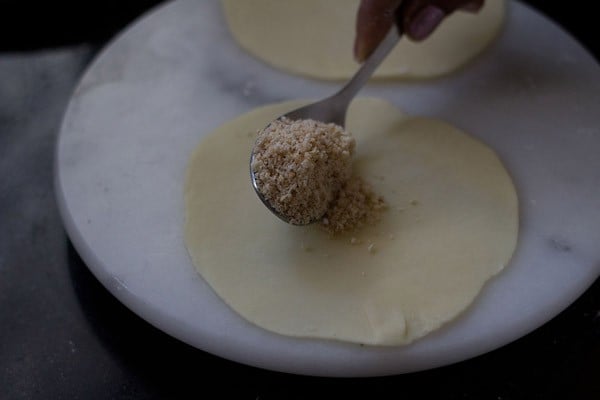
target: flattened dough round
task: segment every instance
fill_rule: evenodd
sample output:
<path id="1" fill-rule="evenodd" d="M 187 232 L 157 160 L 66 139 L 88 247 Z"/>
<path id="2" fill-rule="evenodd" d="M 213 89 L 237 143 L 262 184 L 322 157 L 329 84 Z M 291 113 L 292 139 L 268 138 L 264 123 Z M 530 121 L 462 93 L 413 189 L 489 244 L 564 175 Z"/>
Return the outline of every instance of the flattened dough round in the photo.
<path id="1" fill-rule="evenodd" d="M 250 1 L 222 0 L 225 16 L 232 35 L 243 48 L 266 63 L 290 72 L 322 79 L 345 79 L 354 74 L 358 66 L 352 57 L 355 23 L 359 0 L 254 0 Z M 374 76 L 379 77 L 426 78 L 439 76 L 454 71 L 482 52 L 498 34 L 503 24 L 506 8 L 505 0 L 488 0 L 478 14 L 456 12 L 444 21 L 431 37 L 420 43 L 415 43 L 404 37 L 376 72 Z"/>
<path id="2" fill-rule="evenodd" d="M 488 279 L 499 272 L 508 262 L 516 245 L 518 225 L 517 197 L 510 177 L 494 152 L 479 141 L 441 121 L 406 116 L 388 103 L 375 98 L 354 100 L 349 111 L 347 127 L 357 140 L 355 168 L 389 204 L 381 222 L 354 234 L 331 238 L 317 226 L 297 227 L 283 223 L 266 209 L 254 193 L 250 183 L 248 161 L 256 131 L 274 118 L 300 105 L 296 102 L 288 102 L 257 109 L 223 125 L 199 144 L 190 161 L 185 194 L 187 217 L 185 231 L 187 248 L 198 271 L 224 301 L 247 320 L 270 331 L 292 336 L 331 339 L 374 345 L 401 345 L 421 337 L 457 316 L 472 302 Z"/>

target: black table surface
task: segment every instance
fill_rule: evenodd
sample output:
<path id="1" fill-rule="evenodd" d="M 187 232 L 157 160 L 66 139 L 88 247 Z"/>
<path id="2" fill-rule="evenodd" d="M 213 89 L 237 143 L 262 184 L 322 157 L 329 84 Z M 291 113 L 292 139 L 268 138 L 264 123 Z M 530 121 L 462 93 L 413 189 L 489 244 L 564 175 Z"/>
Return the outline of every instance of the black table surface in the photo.
<path id="1" fill-rule="evenodd" d="M 53 149 L 69 92 L 95 53 L 120 29 L 157 1 L 56 2 L 0 1 L 0 399 L 144 399 L 187 398 L 300 399 L 330 397 L 349 398 L 537 399 L 600 399 L 600 279 L 596 281 L 580 298 L 552 320 L 523 338 L 487 354 L 456 364 L 423 372 L 376 378 L 346 379 L 299 376 L 264 370 L 228 361 L 188 346 L 154 328 L 123 306 L 94 278 L 71 245 L 62 226 L 54 197 L 52 175 Z M 599 59 L 598 29 L 593 11 L 579 8 L 593 2 L 553 2 L 527 1 L 563 26 Z M 75 54 L 74 62 L 66 62 L 68 54 Z"/>

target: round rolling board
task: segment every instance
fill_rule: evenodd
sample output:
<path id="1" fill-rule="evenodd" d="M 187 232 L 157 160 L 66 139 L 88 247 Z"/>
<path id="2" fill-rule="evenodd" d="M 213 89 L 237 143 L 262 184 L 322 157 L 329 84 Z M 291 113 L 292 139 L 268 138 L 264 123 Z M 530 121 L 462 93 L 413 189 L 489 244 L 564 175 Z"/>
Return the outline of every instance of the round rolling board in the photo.
<path id="1" fill-rule="evenodd" d="M 520 229 L 517 250 L 509 266 L 486 285 L 474 304 L 456 320 L 413 344 L 402 347 L 372 347 L 332 341 L 291 338 L 268 332 L 245 321 L 221 301 L 192 266 L 183 241 L 184 212 L 183 189 L 187 163 L 192 150 L 205 135 L 225 121 L 261 105 L 292 98 L 321 98 L 333 92 L 340 83 L 315 81 L 274 70 L 242 51 L 229 36 L 218 1 L 172 1 L 150 12 L 119 35 L 90 66 L 73 95 L 61 127 L 56 156 L 56 189 L 64 224 L 75 247 L 96 277 L 125 305 L 153 325 L 188 344 L 222 357 L 266 369 L 309 375 L 354 377 L 397 374 L 437 367 L 480 355 L 506 344 L 539 327 L 572 303 L 600 274 L 600 91 L 600 68 L 592 56 L 556 25 L 523 4 L 510 2 L 505 28 L 497 41 L 478 59 L 453 75 L 431 81 L 409 82 L 392 81 L 369 83 L 362 94 L 385 98 L 410 113 L 444 119 L 483 140 L 498 153 L 516 182 L 520 208 Z"/>

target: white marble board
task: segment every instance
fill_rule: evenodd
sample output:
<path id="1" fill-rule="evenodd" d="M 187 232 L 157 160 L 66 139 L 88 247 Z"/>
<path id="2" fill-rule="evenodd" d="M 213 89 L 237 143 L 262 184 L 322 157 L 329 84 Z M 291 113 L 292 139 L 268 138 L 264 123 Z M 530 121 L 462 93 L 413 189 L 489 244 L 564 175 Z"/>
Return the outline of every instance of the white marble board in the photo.
<path id="1" fill-rule="evenodd" d="M 402 373 L 437 367 L 479 355 L 509 343 L 545 323 L 575 300 L 600 275 L 600 66 L 578 43 L 553 23 L 520 3 L 510 3 L 507 25 L 498 41 L 482 57 L 452 76 L 425 82 L 382 82 L 370 84 L 362 94 L 384 97 L 411 113 L 443 118 L 482 139 L 497 151 L 514 177 L 520 200 L 520 235 L 516 254 L 507 269 L 487 285 L 472 307 L 453 323 L 407 347 L 364 347 L 338 342 L 298 339 L 273 334 L 251 325 L 228 308 L 193 269 L 183 243 L 183 184 L 188 157 L 202 136 L 230 118 L 261 105 L 290 98 L 319 98 L 331 93 L 339 84 L 315 81 L 279 72 L 252 58 L 234 44 L 227 30 L 217 1 L 180 0 L 163 5 L 140 19 L 115 39 L 90 66 L 73 95 L 58 140 L 56 158 L 56 189 L 64 224 L 76 248 L 96 277 L 126 306 L 163 331 L 202 350 L 243 363 L 274 370 L 322 376 L 372 376 Z"/>

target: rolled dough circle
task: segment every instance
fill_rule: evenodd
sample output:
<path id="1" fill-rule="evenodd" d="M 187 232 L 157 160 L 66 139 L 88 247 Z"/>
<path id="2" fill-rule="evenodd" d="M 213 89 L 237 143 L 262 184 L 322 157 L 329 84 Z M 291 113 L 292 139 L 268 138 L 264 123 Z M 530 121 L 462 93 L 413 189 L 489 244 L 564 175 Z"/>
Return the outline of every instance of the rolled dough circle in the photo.
<path id="1" fill-rule="evenodd" d="M 288 1 L 272 0 L 256 0 L 250 1 L 222 0 L 223 10 L 231 33 L 240 46 L 253 55 L 270 65 L 292 73 L 323 79 L 347 79 L 356 72 L 358 65 L 353 59 L 352 49 L 355 32 L 355 21 L 359 0 L 292 0 Z M 499 33 L 504 21 L 506 9 L 506 0 L 487 0 L 483 8 L 476 14 L 456 12 L 444 20 L 435 32 L 423 42 L 415 43 L 404 37 L 375 73 L 374 77 L 387 78 L 431 78 L 449 73 L 464 65 L 483 51 Z"/>
<path id="2" fill-rule="evenodd" d="M 198 145 L 189 163 L 185 195 L 187 217 L 185 229 L 186 244 L 194 264 L 202 276 L 225 302 L 247 320 L 267 330 L 290 336 L 340 340 L 371 345 L 403 345 L 421 337 L 456 317 L 471 304 L 488 279 L 499 272 L 509 261 L 516 245 L 518 226 L 517 196 L 511 178 L 494 152 L 481 142 L 442 121 L 407 116 L 388 103 L 377 99 L 355 99 L 348 113 L 347 128 L 356 138 L 355 170 L 383 196 L 389 207 L 379 223 L 352 234 L 330 237 L 316 226 L 298 227 L 283 223 L 264 207 L 253 191 L 249 178 L 248 159 L 257 130 L 276 117 L 299 106 L 300 102 L 288 102 L 256 109 L 221 126 Z"/>

